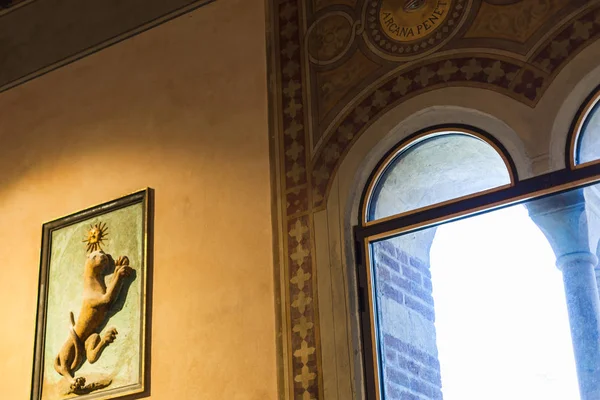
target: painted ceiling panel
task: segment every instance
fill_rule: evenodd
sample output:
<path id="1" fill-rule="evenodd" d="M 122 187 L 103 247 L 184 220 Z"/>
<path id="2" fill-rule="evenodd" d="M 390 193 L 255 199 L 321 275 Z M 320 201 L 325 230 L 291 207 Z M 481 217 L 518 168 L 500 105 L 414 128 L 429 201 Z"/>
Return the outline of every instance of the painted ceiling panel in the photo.
<path id="1" fill-rule="evenodd" d="M 569 0 L 543 0 L 545 1 L 531 2 L 522 1 L 510 6 L 502 5 L 496 5 L 492 3 L 483 3 L 473 24 L 469 30 L 464 36 L 468 38 L 498 38 L 510 40 L 521 43 L 525 43 L 532 35 L 561 11 L 569 5 Z"/>

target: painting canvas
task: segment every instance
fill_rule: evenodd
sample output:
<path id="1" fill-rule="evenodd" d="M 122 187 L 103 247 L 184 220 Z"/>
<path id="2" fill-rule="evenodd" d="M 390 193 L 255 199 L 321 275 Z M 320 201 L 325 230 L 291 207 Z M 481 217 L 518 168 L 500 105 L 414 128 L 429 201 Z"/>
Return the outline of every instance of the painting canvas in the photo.
<path id="1" fill-rule="evenodd" d="M 32 391 L 32 400 L 87 399 L 111 399 L 145 391 L 147 314 L 149 222 L 151 189 L 145 190 L 44 224 L 43 231 L 35 355 Z"/>

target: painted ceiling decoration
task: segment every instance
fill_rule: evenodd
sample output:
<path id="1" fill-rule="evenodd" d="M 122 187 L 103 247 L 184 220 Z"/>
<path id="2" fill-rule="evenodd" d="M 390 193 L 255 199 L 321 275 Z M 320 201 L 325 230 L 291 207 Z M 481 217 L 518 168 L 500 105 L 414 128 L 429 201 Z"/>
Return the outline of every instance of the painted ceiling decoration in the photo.
<path id="1" fill-rule="evenodd" d="M 0 92 L 10 88 L 118 42 L 214 0 L 130 0 L 126 1 L 112 0 L 0 0 Z M 130 10 L 137 10 L 134 14 Z"/>
<path id="2" fill-rule="evenodd" d="M 600 36 L 600 1 L 561 0 L 272 0 L 274 42 L 271 47 L 275 68 L 276 82 L 273 98 L 278 123 L 275 128 L 278 139 L 277 158 L 282 205 L 280 217 L 285 258 L 281 262 L 281 273 L 285 281 L 283 298 L 288 299 L 282 315 L 287 327 L 284 354 L 291 355 L 285 360 L 288 397 L 296 399 L 323 399 L 321 357 L 314 257 L 313 214 L 325 207 L 331 181 L 345 154 L 365 129 L 388 110 L 417 95 L 440 88 L 465 86 L 492 90 L 534 107 L 559 72 L 574 56 Z"/>

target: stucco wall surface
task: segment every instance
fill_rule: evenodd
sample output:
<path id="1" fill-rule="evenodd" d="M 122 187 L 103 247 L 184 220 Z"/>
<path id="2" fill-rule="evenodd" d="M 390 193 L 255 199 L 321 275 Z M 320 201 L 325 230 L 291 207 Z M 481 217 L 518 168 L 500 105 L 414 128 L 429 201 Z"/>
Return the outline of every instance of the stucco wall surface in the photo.
<path id="1" fill-rule="evenodd" d="M 151 399 L 275 399 L 277 394 L 271 215 L 269 179 L 264 7 L 263 0 L 221 0 L 25 84 L 0 94 L 0 359 L 0 398 L 13 400 L 28 399 L 30 390 L 42 222 L 148 187 L 155 188 L 155 231 L 152 345 Z"/>

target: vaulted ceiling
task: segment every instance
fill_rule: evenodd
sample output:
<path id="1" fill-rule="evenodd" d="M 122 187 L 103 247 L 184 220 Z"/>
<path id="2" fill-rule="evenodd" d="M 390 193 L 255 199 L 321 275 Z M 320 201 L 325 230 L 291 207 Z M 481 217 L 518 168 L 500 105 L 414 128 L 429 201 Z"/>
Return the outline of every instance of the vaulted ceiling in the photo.
<path id="1" fill-rule="evenodd" d="M 497 91 L 534 107 L 548 86 L 567 61 L 600 34 L 600 18 L 596 1 L 542 0 L 521 1 L 507 0 L 427 0 L 421 1 L 399 0 L 318 0 L 297 2 L 289 0 L 279 3 L 279 65 L 281 72 L 283 119 L 289 133 L 302 128 L 309 132 L 307 143 L 296 143 L 311 151 L 313 175 L 309 177 L 315 190 L 312 206 L 320 206 L 326 194 L 329 173 L 335 165 L 336 157 L 367 124 L 388 108 L 420 93 L 447 86 L 475 86 Z M 303 179 L 292 171 L 288 183 L 295 185 Z M 402 8 L 408 2 L 421 7 L 407 12 Z"/>

